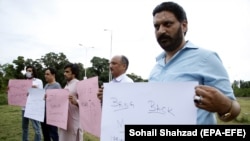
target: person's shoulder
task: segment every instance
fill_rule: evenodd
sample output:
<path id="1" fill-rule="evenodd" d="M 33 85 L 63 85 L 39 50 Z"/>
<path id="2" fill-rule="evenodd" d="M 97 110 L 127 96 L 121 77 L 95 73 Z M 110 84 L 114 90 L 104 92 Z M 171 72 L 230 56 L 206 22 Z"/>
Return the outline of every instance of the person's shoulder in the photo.
<path id="1" fill-rule="evenodd" d="M 62 85 L 60 83 L 56 81 L 57 86 L 58 85 Z"/>
<path id="2" fill-rule="evenodd" d="M 208 49 L 204 47 L 202 47 L 199 45 L 195 44 L 190 41 L 187 41 L 186 45 L 184 46 L 187 48 L 197 49 L 195 50 L 202 53 L 215 53 L 215 51 Z"/>
<path id="3" fill-rule="evenodd" d="M 78 83 L 79 81 L 80 83 L 80 80 L 75 78 L 76 79 L 73 79 L 69 82 L 74 85 Z"/>
<path id="4" fill-rule="evenodd" d="M 126 82 L 134 83 L 133 79 L 131 78 L 127 75 L 126 76 Z"/>
<path id="5" fill-rule="evenodd" d="M 55 84 L 58 88 L 62 88 L 61 84 L 58 82 L 55 83 Z"/>
<path id="6" fill-rule="evenodd" d="M 62 85 L 58 82 L 56 82 L 56 84 L 61 86 Z"/>
<path id="7" fill-rule="evenodd" d="M 196 56 L 193 58 L 199 58 L 201 60 L 206 59 L 210 57 L 219 57 L 218 53 L 214 51 L 204 47 L 202 47 L 198 45 L 194 44 L 191 42 L 187 42 L 187 43 L 184 48 L 186 49 L 182 51 L 184 51 L 187 56 L 187 54 L 189 55 Z"/>
<path id="8" fill-rule="evenodd" d="M 199 48 L 198 53 L 200 58 L 204 58 L 207 59 L 212 57 L 213 58 L 220 58 L 218 53 L 215 51 L 204 48 Z"/>
<path id="9" fill-rule="evenodd" d="M 33 79 L 38 82 L 42 82 L 42 80 L 38 78 Z"/>

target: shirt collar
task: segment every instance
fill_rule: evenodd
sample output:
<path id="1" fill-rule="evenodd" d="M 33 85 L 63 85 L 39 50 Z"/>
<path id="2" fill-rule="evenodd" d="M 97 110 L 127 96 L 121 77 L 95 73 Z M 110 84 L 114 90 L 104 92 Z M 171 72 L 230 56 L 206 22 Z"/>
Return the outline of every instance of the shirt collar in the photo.
<path id="1" fill-rule="evenodd" d="M 67 81 L 67 85 L 71 84 L 72 83 L 76 80 L 78 79 L 75 78 L 69 81 Z"/>
<path id="2" fill-rule="evenodd" d="M 124 73 L 119 76 L 113 79 L 112 81 L 116 82 L 120 82 L 124 77 L 126 74 Z"/>
<path id="3" fill-rule="evenodd" d="M 185 49 L 190 48 L 199 48 L 192 43 L 193 42 L 188 41 L 187 40 L 183 48 L 178 51 L 179 52 Z M 163 52 L 159 54 L 156 58 L 156 61 L 158 61 L 163 58 L 165 58 L 166 54 L 166 53 L 164 50 Z"/>

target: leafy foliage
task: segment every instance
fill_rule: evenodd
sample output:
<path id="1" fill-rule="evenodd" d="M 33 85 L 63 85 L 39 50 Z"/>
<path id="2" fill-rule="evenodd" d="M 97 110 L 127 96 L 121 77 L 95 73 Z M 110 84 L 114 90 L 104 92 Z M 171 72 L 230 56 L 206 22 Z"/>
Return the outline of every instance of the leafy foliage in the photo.
<path id="1" fill-rule="evenodd" d="M 108 82 L 109 68 L 109 60 L 104 58 L 97 57 L 93 57 L 91 60 L 92 65 L 93 66 L 88 69 L 90 71 L 88 71 L 91 77 L 96 76 L 100 77 L 99 78 L 99 86 L 101 86 L 104 82 Z"/>
<path id="2" fill-rule="evenodd" d="M 242 81 L 244 80 L 237 81 L 235 80 L 232 85 L 232 87 L 236 96 L 239 97 L 250 97 L 250 81 Z"/>
<path id="3" fill-rule="evenodd" d="M 127 74 L 130 78 L 134 80 L 134 82 L 147 82 L 149 80 L 145 80 L 141 78 L 142 77 L 135 75 L 137 74 L 131 73 L 133 74 Z"/>
<path id="4" fill-rule="evenodd" d="M 53 52 L 51 52 L 46 54 L 39 59 L 34 60 L 29 58 L 26 59 L 22 56 L 18 56 L 17 59 L 13 60 L 12 64 L 6 64 L 0 65 L 0 91 L 6 91 L 7 86 L 10 79 L 25 79 L 24 75 L 25 69 L 26 66 L 30 65 L 34 66 L 37 70 L 38 78 L 42 79 L 43 83 L 45 84 L 44 72 L 45 68 L 50 67 L 54 67 L 57 71 L 56 76 L 56 80 L 63 86 L 65 86 L 66 82 L 65 78 L 64 77 L 64 66 L 68 63 L 70 62 L 65 54 L 61 53 L 57 54 Z M 79 71 L 80 71 L 78 79 L 82 80 L 84 76 L 86 70 L 86 75 L 88 78 L 96 76 L 98 76 L 99 82 L 99 86 L 100 86 L 104 83 L 109 81 L 109 60 L 105 58 L 95 57 L 94 56 L 91 60 L 92 66 L 88 68 L 84 68 L 84 65 L 81 63 L 76 63 L 79 67 Z M 145 82 L 148 80 L 144 80 L 139 76 L 138 76 L 133 73 L 132 74 L 128 74 L 128 76 L 132 78 L 135 82 Z"/>

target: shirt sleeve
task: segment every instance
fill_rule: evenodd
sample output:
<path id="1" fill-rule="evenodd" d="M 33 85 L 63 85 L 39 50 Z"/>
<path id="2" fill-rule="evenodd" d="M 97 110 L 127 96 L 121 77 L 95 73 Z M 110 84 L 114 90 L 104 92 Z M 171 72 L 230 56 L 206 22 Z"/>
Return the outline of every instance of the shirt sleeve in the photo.
<path id="1" fill-rule="evenodd" d="M 231 99 L 235 99 L 235 98 L 231 84 L 229 78 L 229 76 L 220 58 L 217 53 L 211 53 L 204 62 L 204 67 L 203 65 L 204 73 L 204 85 L 207 85 L 215 87 L 218 89 L 227 96 L 231 98 Z"/>

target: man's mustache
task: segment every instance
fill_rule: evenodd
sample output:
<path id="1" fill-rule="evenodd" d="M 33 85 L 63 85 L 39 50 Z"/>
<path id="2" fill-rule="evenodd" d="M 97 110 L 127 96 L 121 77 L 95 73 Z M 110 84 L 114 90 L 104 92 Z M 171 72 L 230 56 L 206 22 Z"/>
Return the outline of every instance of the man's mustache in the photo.
<path id="1" fill-rule="evenodd" d="M 173 39 L 171 37 L 165 34 L 163 34 L 159 36 L 157 40 L 160 41 L 166 39 Z"/>

